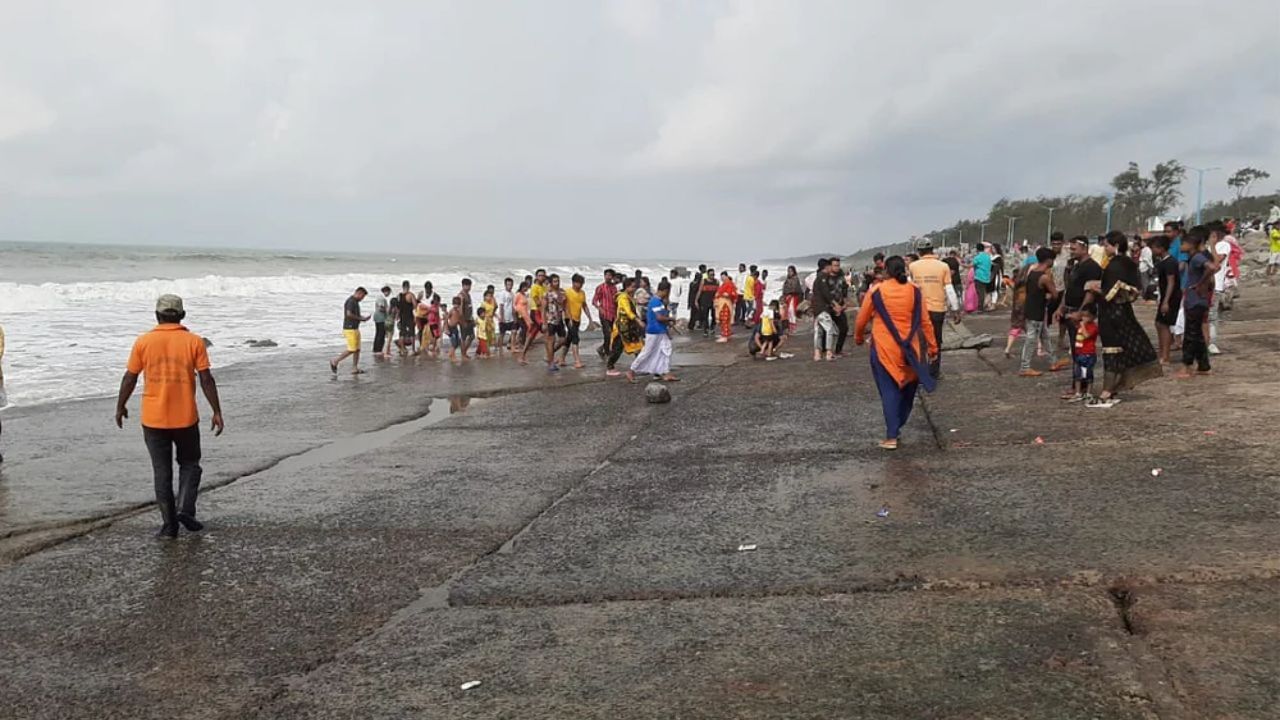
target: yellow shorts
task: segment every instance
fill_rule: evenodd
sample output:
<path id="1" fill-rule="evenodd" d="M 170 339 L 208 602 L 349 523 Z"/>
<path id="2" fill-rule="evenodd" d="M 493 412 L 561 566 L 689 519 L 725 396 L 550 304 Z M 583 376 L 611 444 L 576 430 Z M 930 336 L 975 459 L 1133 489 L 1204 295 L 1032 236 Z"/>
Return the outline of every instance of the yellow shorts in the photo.
<path id="1" fill-rule="evenodd" d="M 346 343 L 347 351 L 354 352 L 360 350 L 361 338 L 360 330 L 344 329 L 343 333 Z"/>

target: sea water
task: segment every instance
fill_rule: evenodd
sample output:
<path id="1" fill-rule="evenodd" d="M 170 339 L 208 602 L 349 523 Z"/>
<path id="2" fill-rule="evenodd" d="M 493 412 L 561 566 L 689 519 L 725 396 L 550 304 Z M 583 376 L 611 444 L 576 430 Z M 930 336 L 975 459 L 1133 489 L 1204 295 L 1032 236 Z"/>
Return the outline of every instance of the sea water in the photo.
<path id="1" fill-rule="evenodd" d="M 396 293 L 404 279 L 419 293 L 428 279 L 444 304 L 461 290 L 461 279 L 473 279 L 473 302 L 478 304 L 487 284 L 501 288 L 505 276 L 520 280 L 540 267 L 560 274 L 566 287 L 573 272 L 584 274 L 589 295 L 608 266 L 629 274 L 641 267 L 654 284 L 674 266 L 698 264 L 675 261 L 630 261 L 613 257 L 584 260 L 489 259 L 385 253 L 317 253 L 262 250 L 206 249 L 54 244 L 0 244 L 0 323 L 8 339 L 3 371 L 10 405 L 30 405 L 115 394 L 134 338 L 154 325 L 154 303 L 160 294 L 173 293 L 183 297 L 187 313 L 186 325 L 212 342 L 209 355 L 215 368 L 290 353 L 342 350 L 341 326 L 344 300 L 360 285 L 370 290 L 361 310 L 372 315 L 375 295 L 386 284 Z M 770 266 L 770 298 L 778 295 L 783 275 L 782 268 Z M 270 339 L 279 345 L 274 348 L 249 348 L 246 341 Z M 372 325 L 365 323 L 366 351 L 373 336 Z"/>

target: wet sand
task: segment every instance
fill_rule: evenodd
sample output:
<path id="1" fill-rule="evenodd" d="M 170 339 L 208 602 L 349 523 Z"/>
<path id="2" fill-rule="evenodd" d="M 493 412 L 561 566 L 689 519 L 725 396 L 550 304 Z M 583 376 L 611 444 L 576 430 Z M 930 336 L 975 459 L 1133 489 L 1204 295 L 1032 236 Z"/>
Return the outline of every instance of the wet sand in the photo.
<path id="1" fill-rule="evenodd" d="M 1015 378 L 1016 364 L 995 351 L 947 353 L 941 390 L 918 405 L 896 455 L 875 448 L 883 423 L 863 348 L 839 363 L 809 363 L 803 339 L 793 361 L 752 362 L 741 349 L 691 338 L 676 345 L 687 366 L 669 405 L 647 405 L 638 386 L 604 378 L 594 354 L 582 375 L 483 363 L 460 368 L 378 368 L 358 379 L 329 380 L 323 359 L 223 374 L 230 433 L 207 444 L 206 476 L 235 481 L 201 496 L 208 531 L 165 544 L 150 538 L 156 517 L 150 508 L 30 553 L 0 570 L 0 707 L 22 718 L 388 718 L 609 717 L 1090 718 L 1270 717 L 1280 697 L 1280 490 L 1273 457 L 1280 432 L 1280 324 L 1271 310 L 1280 295 L 1268 289 L 1246 297 L 1225 327 L 1218 373 L 1186 387 L 1168 378 L 1145 385 L 1110 411 L 1060 405 L 1061 377 Z M 86 511 L 145 501 L 151 487 L 140 438 L 110 427 L 110 401 L 93 401 L 47 413 L 95 442 L 73 443 L 34 416 L 6 420 L 6 448 L 26 438 L 42 451 L 3 469 L 8 525 L 74 521 Z M 37 476 L 59 467 L 58 452 L 71 454 L 62 478 L 107 474 L 100 492 L 81 491 L 67 504 Z M 1003 333 L 1007 318 L 973 320 L 975 331 Z M 444 413 L 449 396 L 477 398 L 459 412 Z"/>

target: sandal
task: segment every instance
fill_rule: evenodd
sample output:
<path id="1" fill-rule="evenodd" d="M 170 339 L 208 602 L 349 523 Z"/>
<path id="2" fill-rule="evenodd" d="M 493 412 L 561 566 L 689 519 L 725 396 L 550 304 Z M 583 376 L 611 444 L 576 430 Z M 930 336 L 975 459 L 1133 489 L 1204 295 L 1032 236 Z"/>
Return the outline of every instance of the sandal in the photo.
<path id="1" fill-rule="evenodd" d="M 887 439 L 879 442 L 879 447 L 884 450 L 890 451 L 898 449 L 898 440 L 894 439 Z"/>

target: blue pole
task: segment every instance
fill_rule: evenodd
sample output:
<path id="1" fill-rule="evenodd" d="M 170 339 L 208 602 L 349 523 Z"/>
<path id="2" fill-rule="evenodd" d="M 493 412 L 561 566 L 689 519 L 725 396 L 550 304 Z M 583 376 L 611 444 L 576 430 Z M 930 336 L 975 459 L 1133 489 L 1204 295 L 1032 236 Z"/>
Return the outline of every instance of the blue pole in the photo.
<path id="1" fill-rule="evenodd" d="M 1196 213 L 1196 225 L 1201 225 L 1202 198 L 1203 182 L 1203 177 L 1206 170 L 1198 170 L 1197 200 Z"/>

